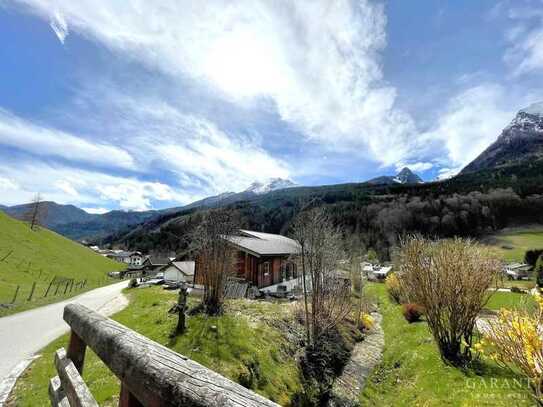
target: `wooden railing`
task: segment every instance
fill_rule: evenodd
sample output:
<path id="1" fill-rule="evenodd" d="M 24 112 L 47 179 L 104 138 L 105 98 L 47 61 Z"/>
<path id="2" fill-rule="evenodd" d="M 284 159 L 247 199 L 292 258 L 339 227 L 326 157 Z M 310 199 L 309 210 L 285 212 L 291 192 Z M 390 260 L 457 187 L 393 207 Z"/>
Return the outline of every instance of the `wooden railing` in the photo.
<path id="1" fill-rule="evenodd" d="M 119 406 L 126 407 L 145 406 L 151 407 L 174 406 L 192 407 L 247 406 L 279 406 L 274 403 L 186 357 L 175 352 L 131 330 L 126 327 L 79 304 L 68 304 L 64 310 L 64 319 L 72 329 L 67 352 L 61 349 L 56 352 L 55 360 L 58 376 L 51 380 L 49 391 L 51 401 L 53 406 L 89 407 L 98 405 L 81 377 L 83 371 L 86 346 L 90 347 L 107 366 L 121 381 Z"/>

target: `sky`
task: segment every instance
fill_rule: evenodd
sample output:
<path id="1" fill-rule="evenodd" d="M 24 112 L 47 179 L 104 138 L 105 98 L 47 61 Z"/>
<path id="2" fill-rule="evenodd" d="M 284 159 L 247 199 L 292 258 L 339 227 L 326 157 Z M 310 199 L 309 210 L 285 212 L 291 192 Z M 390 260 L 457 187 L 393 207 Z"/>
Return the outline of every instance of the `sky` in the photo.
<path id="1" fill-rule="evenodd" d="M 230 1 L 130 0 L 0 0 L 0 204 L 9 205 L 27 202 L 39 191 L 45 199 L 77 205 L 94 214 L 114 209 L 143 210 L 180 206 L 221 192 L 245 190 L 251 183 L 275 177 L 288 178 L 303 186 L 365 181 L 378 175 L 391 175 L 407 165 L 426 180 L 453 176 L 492 143 L 520 109 L 543 99 L 543 0 L 458 0 L 454 1 L 308 0 L 285 1 L 234 0 Z"/>

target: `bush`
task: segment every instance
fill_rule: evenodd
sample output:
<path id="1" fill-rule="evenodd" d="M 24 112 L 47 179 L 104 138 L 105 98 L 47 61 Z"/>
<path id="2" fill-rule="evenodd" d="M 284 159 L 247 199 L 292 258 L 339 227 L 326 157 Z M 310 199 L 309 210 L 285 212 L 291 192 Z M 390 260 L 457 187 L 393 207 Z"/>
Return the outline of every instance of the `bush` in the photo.
<path id="1" fill-rule="evenodd" d="M 525 294 L 526 292 L 518 287 L 514 286 L 510 288 L 510 291 L 513 293 Z"/>
<path id="2" fill-rule="evenodd" d="M 385 285 L 388 293 L 391 299 L 398 304 L 403 303 L 403 297 L 401 289 L 400 283 L 396 274 L 392 273 L 386 277 L 385 281 Z"/>
<path id="3" fill-rule="evenodd" d="M 409 303 L 408 304 L 404 304 L 402 307 L 402 312 L 405 319 L 410 323 L 416 322 L 420 321 L 424 313 L 424 311 L 423 307 L 417 304 Z"/>
<path id="4" fill-rule="evenodd" d="M 538 260 L 543 254 L 543 249 L 532 249 L 527 251 L 526 251 L 524 259 L 525 263 L 526 263 L 533 267 L 537 265 L 536 264 Z"/>
<path id="5" fill-rule="evenodd" d="M 539 294 L 534 296 L 538 307 L 530 312 L 523 310 L 513 310 L 501 309 L 497 319 L 489 321 L 488 328 L 483 331 L 483 339 L 478 343 L 474 345 L 475 349 L 499 363 L 508 367 L 512 370 L 519 371 L 530 380 L 535 396 L 540 403 L 543 401 L 543 372 L 541 368 L 543 364 L 543 341 L 539 333 L 540 328 L 543 321 L 543 299 Z"/>
<path id="6" fill-rule="evenodd" d="M 136 288 L 138 285 L 137 279 L 136 278 L 132 278 L 132 280 L 131 278 L 128 284 L 128 288 Z"/>
<path id="7" fill-rule="evenodd" d="M 402 291 L 411 301 L 424 307 L 425 318 L 436 342 L 443 360 L 456 365 L 463 365 L 471 359 L 471 350 L 473 331 L 478 314 L 489 299 L 489 289 L 501 269 L 499 261 L 492 257 L 490 250 L 468 240 L 457 239 L 433 241 L 422 238 L 412 238 L 403 245 L 401 253 L 401 266 L 398 277 Z"/>
<path id="8" fill-rule="evenodd" d="M 537 280 L 537 284 L 539 287 L 543 287 L 543 255 L 541 255 L 538 259 L 536 263 L 534 271 L 535 271 L 536 276 Z"/>
<path id="9" fill-rule="evenodd" d="M 373 317 L 369 314 L 365 313 L 363 313 L 360 318 L 359 325 L 363 330 L 369 330 L 373 327 L 375 322 L 374 321 Z"/>

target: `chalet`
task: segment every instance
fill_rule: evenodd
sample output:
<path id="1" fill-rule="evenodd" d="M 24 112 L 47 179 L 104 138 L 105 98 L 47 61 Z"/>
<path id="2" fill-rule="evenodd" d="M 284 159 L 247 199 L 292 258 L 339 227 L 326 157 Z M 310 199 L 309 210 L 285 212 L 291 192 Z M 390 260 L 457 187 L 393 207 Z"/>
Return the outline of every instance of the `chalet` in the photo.
<path id="1" fill-rule="evenodd" d="M 160 271 L 164 268 L 170 264 L 171 260 L 170 258 L 164 257 L 150 256 L 146 256 L 140 267 L 141 270 L 146 274 L 155 273 Z"/>
<path id="2" fill-rule="evenodd" d="M 127 264 L 131 266 L 141 266 L 145 257 L 140 252 L 136 251 L 130 252 L 128 251 L 112 251 L 105 256 L 117 261 Z"/>
<path id="3" fill-rule="evenodd" d="M 172 261 L 164 268 L 162 270 L 164 273 L 164 279 L 166 283 L 179 283 L 177 282 L 193 283 L 194 279 L 195 261 Z"/>
<path id="4" fill-rule="evenodd" d="M 236 264 L 233 273 L 236 277 L 243 279 L 260 289 L 267 291 L 280 284 L 294 285 L 298 278 L 297 264 L 292 260 L 292 256 L 297 254 L 299 250 L 299 244 L 294 240 L 281 235 L 243 230 L 236 235 L 224 237 L 236 252 Z M 198 273 L 200 260 L 196 262 L 195 279 L 196 283 L 201 284 L 203 279 Z"/>

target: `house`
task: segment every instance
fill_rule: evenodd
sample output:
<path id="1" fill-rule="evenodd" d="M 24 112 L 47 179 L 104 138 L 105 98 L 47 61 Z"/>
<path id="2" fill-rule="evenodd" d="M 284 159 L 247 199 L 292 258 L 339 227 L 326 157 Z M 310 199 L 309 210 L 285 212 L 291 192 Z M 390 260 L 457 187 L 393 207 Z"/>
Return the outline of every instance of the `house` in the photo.
<path id="1" fill-rule="evenodd" d="M 505 275 L 510 279 L 518 280 L 529 277 L 529 273 L 531 266 L 527 264 L 521 263 L 509 263 L 504 266 L 502 270 Z"/>
<path id="2" fill-rule="evenodd" d="M 361 266 L 364 277 L 365 276 L 370 280 L 384 280 L 392 270 L 392 266 L 388 265 L 388 266 L 373 265 L 373 264 L 366 262 L 362 262 Z"/>
<path id="3" fill-rule="evenodd" d="M 127 264 L 131 266 L 141 266 L 145 257 L 138 251 L 132 251 L 134 252 L 126 251 L 114 251 L 107 254 L 106 257 L 110 258 L 117 261 Z"/>
<path id="4" fill-rule="evenodd" d="M 140 267 L 144 274 L 151 274 L 160 271 L 164 268 L 169 265 L 171 261 L 170 258 L 164 257 L 150 256 L 146 256 L 142 263 Z"/>
<path id="5" fill-rule="evenodd" d="M 195 261 L 172 261 L 164 268 L 162 270 L 164 273 L 164 279 L 166 283 L 173 283 L 178 282 L 193 283 L 194 281 Z"/>
<path id="6" fill-rule="evenodd" d="M 297 264 L 292 260 L 292 256 L 299 252 L 299 244 L 294 240 L 281 235 L 244 230 L 240 230 L 237 235 L 228 236 L 224 237 L 235 251 L 236 263 L 232 274 L 236 277 L 243 279 L 260 289 L 267 291 L 275 291 L 279 285 L 285 285 L 291 289 L 297 285 L 298 277 Z M 203 284 L 203 277 L 200 271 L 203 259 L 197 259 L 195 269 L 195 280 L 197 284 Z"/>

